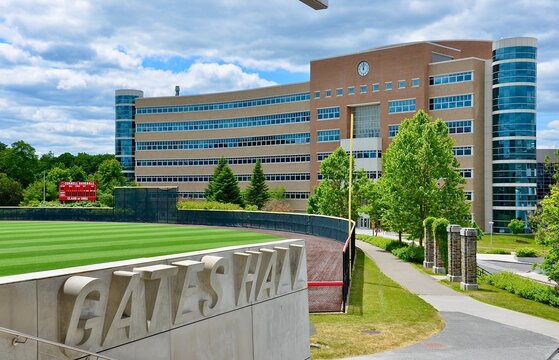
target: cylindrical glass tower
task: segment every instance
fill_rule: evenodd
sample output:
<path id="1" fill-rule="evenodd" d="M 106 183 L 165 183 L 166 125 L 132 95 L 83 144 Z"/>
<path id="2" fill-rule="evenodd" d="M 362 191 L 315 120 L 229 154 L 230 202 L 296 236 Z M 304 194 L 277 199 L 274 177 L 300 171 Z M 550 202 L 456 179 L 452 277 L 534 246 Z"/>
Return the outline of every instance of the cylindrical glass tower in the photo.
<path id="1" fill-rule="evenodd" d="M 115 91 L 115 153 L 116 159 L 120 161 L 125 177 L 129 180 L 134 180 L 134 170 L 135 164 L 134 157 L 135 143 L 134 145 L 135 127 L 135 100 L 140 97 L 143 97 L 143 91 L 128 89 L 120 89 Z"/>
<path id="2" fill-rule="evenodd" d="M 508 231 L 507 226 L 511 219 L 517 218 L 527 222 L 527 215 L 536 209 L 537 196 L 536 189 L 536 70 L 537 39 L 520 37 L 504 39 L 494 42 L 492 68 L 493 72 L 492 91 L 492 144 L 493 212 L 494 229 L 498 232 Z"/>

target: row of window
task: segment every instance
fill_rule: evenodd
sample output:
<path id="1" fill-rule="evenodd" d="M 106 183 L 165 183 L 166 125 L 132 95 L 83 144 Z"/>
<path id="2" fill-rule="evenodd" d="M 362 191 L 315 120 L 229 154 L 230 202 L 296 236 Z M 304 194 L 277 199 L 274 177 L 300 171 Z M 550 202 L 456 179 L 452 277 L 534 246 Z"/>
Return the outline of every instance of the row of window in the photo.
<path id="1" fill-rule="evenodd" d="M 229 165 L 234 165 L 255 164 L 259 159 L 262 164 L 291 163 L 306 163 L 310 162 L 310 154 L 298 154 L 296 155 L 261 156 L 259 157 L 245 157 L 227 158 L 225 159 Z M 167 166 L 213 166 L 218 164 L 219 158 L 204 158 L 200 159 L 169 159 L 147 160 L 137 160 L 136 165 L 140 167 Z"/>
<path id="2" fill-rule="evenodd" d="M 130 138 L 134 138 L 135 131 L 134 130 L 134 122 L 132 121 L 116 121 L 115 124 L 115 137 L 118 138 L 124 138 L 122 137 Z"/>
<path id="3" fill-rule="evenodd" d="M 317 131 L 318 142 L 326 142 L 339 141 L 340 139 L 340 130 L 338 129 L 334 129 L 332 130 L 323 130 Z"/>
<path id="4" fill-rule="evenodd" d="M 253 127 L 306 122 L 310 122 L 310 112 L 305 111 L 299 112 L 258 116 L 252 117 L 237 118 L 214 120 L 188 121 L 179 122 L 145 123 L 137 124 L 137 132 L 157 132 L 180 131 L 189 131 L 208 130 L 238 128 Z"/>
<path id="5" fill-rule="evenodd" d="M 241 100 L 225 102 L 203 104 L 156 107 L 148 107 L 135 109 L 137 114 L 177 113 L 223 110 L 231 109 L 252 107 L 288 103 L 306 101 L 310 99 L 310 93 L 299 93 L 297 94 L 293 94 L 270 97 L 260 98 L 249 100 Z"/>
<path id="6" fill-rule="evenodd" d="M 504 163 L 502 164 L 493 164 L 493 183 L 537 183 L 537 167 L 536 163 Z"/>
<path id="7" fill-rule="evenodd" d="M 472 146 L 456 146 L 452 148 L 452 149 L 454 156 L 471 156 L 472 154 Z"/>
<path id="8" fill-rule="evenodd" d="M 502 86 L 493 89 L 493 111 L 508 110 L 521 110 L 525 109 L 534 110 L 536 109 L 536 87 L 527 85 L 518 85 L 516 86 Z"/>
<path id="9" fill-rule="evenodd" d="M 125 104 L 134 104 L 136 99 L 139 97 L 135 95 L 118 95 L 116 96 L 115 97 L 115 103 L 116 105 Z"/>
<path id="10" fill-rule="evenodd" d="M 493 85 L 499 84 L 518 82 L 530 82 L 535 83 L 537 78 L 536 62 L 519 61 L 517 62 L 512 62 L 497 64 L 493 66 Z"/>
<path id="11" fill-rule="evenodd" d="M 340 107 L 331 107 L 327 108 L 321 108 L 317 109 L 317 119 L 319 120 L 338 119 L 340 116 Z"/>
<path id="12" fill-rule="evenodd" d="M 502 140 L 493 140 L 493 160 L 536 160 L 536 139 L 504 139 Z"/>
<path id="13" fill-rule="evenodd" d="M 158 151 L 163 150 L 187 150 L 210 149 L 219 148 L 242 147 L 270 146 L 277 145 L 306 144 L 310 143 L 310 133 L 296 133 L 292 134 L 288 134 L 248 137 L 216 139 L 190 140 L 164 141 L 140 141 L 136 143 L 136 151 L 154 150 Z"/>
<path id="14" fill-rule="evenodd" d="M 493 137 L 529 136 L 536 136 L 536 112 L 515 112 L 513 113 L 505 113 L 495 114 L 492 116 L 493 122 Z"/>
<path id="15" fill-rule="evenodd" d="M 472 120 L 459 120 L 457 121 L 447 121 L 445 122 L 448 128 L 449 134 L 459 134 L 472 133 Z M 388 125 L 389 134 L 389 138 L 395 137 L 399 129 L 399 125 Z"/>
<path id="16" fill-rule="evenodd" d="M 493 187 L 493 206 L 511 206 L 520 207 L 535 206 L 537 199 L 537 187 L 526 187 L 518 186 L 516 187 Z"/>
<path id="17" fill-rule="evenodd" d="M 511 47 L 508 47 L 497 49 L 493 51 L 493 62 L 512 59 L 536 59 L 537 51 L 537 47 L 523 46 L 515 46 Z"/>
<path id="18" fill-rule="evenodd" d="M 359 150 L 357 151 L 353 151 L 353 157 L 356 159 L 382 158 L 382 150 Z M 317 153 L 317 161 L 322 161 L 332 154 L 332 152 L 320 152 L 322 153 Z"/>
<path id="19" fill-rule="evenodd" d="M 434 86 L 447 84 L 454 83 L 458 83 L 465 82 L 473 80 L 473 71 L 468 71 L 466 72 L 461 72 L 446 74 L 430 76 L 429 79 L 429 84 Z"/>
<path id="20" fill-rule="evenodd" d="M 147 175 L 143 175 L 139 176 L 136 176 L 136 181 L 140 183 L 158 183 L 171 182 L 176 183 L 209 182 L 213 175 L 155 175 L 151 176 Z M 283 174 L 265 174 L 266 181 L 272 182 L 281 181 L 306 181 L 310 180 L 310 173 L 287 173 Z M 248 182 L 252 176 L 252 174 L 241 174 L 236 176 L 238 182 Z"/>
<path id="21" fill-rule="evenodd" d="M 285 199 L 294 200 L 308 199 L 311 193 L 307 192 L 303 192 L 285 191 L 284 194 Z M 203 192 L 178 192 L 178 196 L 183 199 L 187 199 L 200 200 L 205 199 L 205 193 Z"/>
<path id="22" fill-rule="evenodd" d="M 135 118 L 134 113 L 134 106 L 130 106 L 126 105 L 127 106 L 116 106 L 115 109 L 115 119 L 117 120 L 124 119 L 128 120 L 129 119 L 133 119 Z"/>
<path id="23" fill-rule="evenodd" d="M 382 171 L 365 171 L 365 175 L 366 174 L 368 179 L 377 179 L 381 177 L 382 175 Z M 318 171 L 317 176 L 318 180 L 320 181 L 324 179 L 324 176 L 319 172 Z"/>
<path id="24" fill-rule="evenodd" d="M 398 89 L 405 89 L 407 84 L 406 80 L 398 80 Z M 393 90 L 393 82 L 389 81 L 384 83 L 384 90 Z M 378 92 L 380 89 L 380 83 L 375 83 L 371 85 L 371 92 Z M 420 82 L 419 78 L 415 78 L 411 80 L 411 87 L 419 87 Z M 359 90 L 360 94 L 367 93 L 368 85 L 360 85 Z M 347 88 L 347 95 L 355 95 L 355 86 L 351 86 Z M 323 93 L 319 90 L 315 90 L 314 93 L 314 99 L 320 99 Z M 336 96 L 343 96 L 344 92 L 344 88 L 336 88 Z M 328 98 L 332 96 L 332 92 L 331 88 L 324 91 L 324 97 Z"/>
<path id="25" fill-rule="evenodd" d="M 397 100 L 389 101 L 389 113 L 395 113 L 414 112 L 416 109 L 416 99 L 414 98 L 415 99 L 411 99 Z"/>
<path id="26" fill-rule="evenodd" d="M 429 100 L 429 110 L 439 110 L 459 108 L 469 107 L 473 106 L 473 94 L 465 94 L 461 95 L 446 96 L 431 98 Z"/>

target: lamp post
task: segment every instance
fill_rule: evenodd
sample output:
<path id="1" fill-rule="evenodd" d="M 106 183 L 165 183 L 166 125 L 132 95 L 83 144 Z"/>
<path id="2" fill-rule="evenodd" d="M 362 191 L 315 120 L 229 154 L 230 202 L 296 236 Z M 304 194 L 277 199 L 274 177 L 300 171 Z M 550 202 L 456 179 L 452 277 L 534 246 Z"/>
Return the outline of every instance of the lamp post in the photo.
<path id="1" fill-rule="evenodd" d="M 492 221 L 488 222 L 488 223 L 490 227 L 490 245 L 492 248 L 492 239 L 493 227 L 494 223 L 495 222 Z"/>

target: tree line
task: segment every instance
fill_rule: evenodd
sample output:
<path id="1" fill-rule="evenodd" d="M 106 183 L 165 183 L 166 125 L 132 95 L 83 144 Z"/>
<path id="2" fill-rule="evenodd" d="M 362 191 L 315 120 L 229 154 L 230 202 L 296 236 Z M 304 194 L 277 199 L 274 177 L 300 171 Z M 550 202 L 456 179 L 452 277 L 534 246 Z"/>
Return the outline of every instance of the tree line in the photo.
<path id="1" fill-rule="evenodd" d="M 113 187 L 122 186 L 128 184 L 122 173 L 121 165 L 112 154 L 91 155 L 86 153 L 79 153 L 75 155 L 66 153 L 56 156 L 51 152 L 38 156 L 33 146 L 20 140 L 13 143 L 9 146 L 0 142 L 0 206 L 37 206 L 42 203 L 57 202 L 58 198 L 58 185 L 60 181 L 96 181 L 98 203 L 89 205 L 113 206 Z"/>

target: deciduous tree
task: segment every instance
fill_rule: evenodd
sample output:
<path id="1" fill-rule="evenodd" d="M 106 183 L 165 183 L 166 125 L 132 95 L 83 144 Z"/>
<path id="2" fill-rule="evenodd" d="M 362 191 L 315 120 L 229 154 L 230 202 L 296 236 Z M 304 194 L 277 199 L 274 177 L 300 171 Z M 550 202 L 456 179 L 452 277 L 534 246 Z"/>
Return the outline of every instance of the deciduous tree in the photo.
<path id="1" fill-rule="evenodd" d="M 343 148 L 339 147 L 332 154 L 322 161 L 320 168 L 323 179 L 315 188 L 313 194 L 309 199 L 308 212 L 345 218 L 348 218 L 349 204 L 349 156 Z M 352 183 L 352 212 L 351 217 L 354 221 L 358 219 L 358 211 L 364 197 L 363 196 L 368 181 L 365 171 L 354 172 Z M 353 162 L 353 171 L 355 167 Z"/>
<path id="2" fill-rule="evenodd" d="M 459 164 L 455 158 L 452 149 L 454 142 L 448 133 L 448 129 L 445 123 L 439 119 L 433 122 L 428 114 L 420 110 L 411 119 L 407 119 L 402 122 L 397 134 L 383 155 L 383 186 L 381 191 L 386 208 L 383 214 L 383 221 L 395 231 L 403 231 L 409 233 L 412 238 L 419 238 L 421 243 L 423 236 L 422 225 L 425 218 L 429 216 L 444 217 L 452 223 L 464 225 L 469 217 L 469 206 L 465 201 L 465 195 L 463 189 L 464 179 L 459 172 Z"/>

